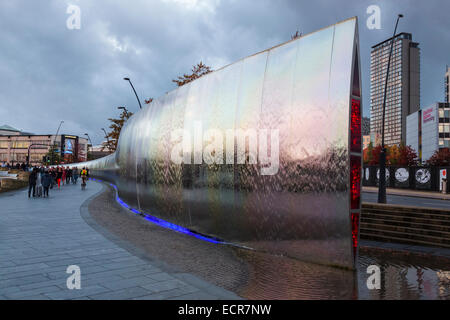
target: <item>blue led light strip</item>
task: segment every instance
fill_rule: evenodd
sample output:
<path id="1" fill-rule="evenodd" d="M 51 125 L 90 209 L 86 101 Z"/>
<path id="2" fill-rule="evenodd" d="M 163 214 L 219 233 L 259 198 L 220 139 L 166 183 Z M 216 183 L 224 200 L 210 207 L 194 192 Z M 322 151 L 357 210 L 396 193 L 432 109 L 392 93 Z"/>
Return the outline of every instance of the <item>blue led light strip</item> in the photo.
<path id="1" fill-rule="evenodd" d="M 109 185 L 115 189 L 116 195 L 116 201 L 123 207 L 129 210 L 138 215 L 142 216 L 147 220 L 151 222 L 164 228 L 170 229 L 180 233 L 186 234 L 194 237 L 198 239 L 212 243 L 219 244 L 224 244 L 231 245 L 243 248 L 250 249 L 245 247 L 229 243 L 226 242 L 217 238 L 212 237 L 204 235 L 178 225 L 169 222 L 148 214 L 131 207 L 126 203 L 122 200 L 120 198 L 118 194 L 118 190 L 116 185 L 109 183 Z M 90 180 L 101 182 L 105 182 L 99 179 L 90 178 Z"/>

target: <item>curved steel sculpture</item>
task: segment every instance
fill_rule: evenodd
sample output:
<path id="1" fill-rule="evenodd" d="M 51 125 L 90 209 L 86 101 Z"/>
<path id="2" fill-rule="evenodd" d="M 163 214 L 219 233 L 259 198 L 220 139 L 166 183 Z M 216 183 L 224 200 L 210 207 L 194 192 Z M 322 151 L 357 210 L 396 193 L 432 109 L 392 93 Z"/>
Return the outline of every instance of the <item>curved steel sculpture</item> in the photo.
<path id="1" fill-rule="evenodd" d="M 116 185 L 121 199 L 131 207 L 197 232 L 256 249 L 323 264 L 353 269 L 357 250 L 360 205 L 361 145 L 361 107 L 357 23 L 357 18 L 352 18 L 248 57 L 218 70 L 168 93 L 132 116 L 122 130 L 116 152 L 108 157 L 75 165 L 80 168 L 89 167 L 93 175 L 112 182 Z"/>

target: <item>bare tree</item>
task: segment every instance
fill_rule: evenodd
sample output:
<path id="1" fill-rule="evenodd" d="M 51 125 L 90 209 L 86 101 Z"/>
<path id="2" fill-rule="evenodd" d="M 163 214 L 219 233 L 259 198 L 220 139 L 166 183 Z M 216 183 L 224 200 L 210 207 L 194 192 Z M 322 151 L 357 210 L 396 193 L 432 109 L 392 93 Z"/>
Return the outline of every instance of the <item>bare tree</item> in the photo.
<path id="1" fill-rule="evenodd" d="M 177 80 L 172 80 L 172 82 L 174 82 L 180 87 L 186 84 L 203 76 L 204 75 L 209 73 L 213 71 L 210 67 L 205 65 L 201 62 L 199 63 L 193 67 L 192 72 L 191 74 L 184 74 L 183 76 L 179 76 Z"/>
<path id="2" fill-rule="evenodd" d="M 106 148 L 112 152 L 116 150 L 121 130 L 124 124 L 133 114 L 132 112 L 128 112 L 125 108 L 118 119 L 109 118 L 108 120 L 113 123 L 108 127 L 112 130 L 107 134 L 106 139 L 107 137 L 107 141 L 103 143 L 102 150 Z"/>

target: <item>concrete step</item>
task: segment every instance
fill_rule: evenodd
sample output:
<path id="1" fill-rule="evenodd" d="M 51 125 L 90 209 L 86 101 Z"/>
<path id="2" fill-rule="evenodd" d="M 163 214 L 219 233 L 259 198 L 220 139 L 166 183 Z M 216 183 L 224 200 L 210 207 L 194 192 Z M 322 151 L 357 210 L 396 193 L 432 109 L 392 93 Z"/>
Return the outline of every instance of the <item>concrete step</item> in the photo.
<path id="1" fill-rule="evenodd" d="M 422 207 L 402 205 L 390 204 L 383 204 L 372 202 L 363 202 L 362 204 L 362 208 L 365 209 L 376 209 L 385 208 L 394 209 L 397 211 L 418 212 L 425 213 L 446 213 L 450 214 L 450 209 L 436 208 Z"/>
<path id="2" fill-rule="evenodd" d="M 450 244 L 442 243 L 437 244 L 436 242 L 432 241 L 416 239 L 411 239 L 396 235 L 395 236 L 391 235 L 371 233 L 370 230 L 361 230 L 360 235 L 361 239 L 371 240 L 383 242 L 389 242 L 402 243 L 414 245 L 423 245 L 437 247 L 450 248 Z"/>
<path id="3" fill-rule="evenodd" d="M 450 243 L 450 230 L 443 231 L 427 229 L 419 226 L 414 227 L 408 226 L 398 226 L 386 224 L 374 223 L 361 222 L 360 227 L 363 230 L 367 230 L 381 232 L 388 232 L 403 233 L 410 238 L 415 236 L 424 237 L 429 236 L 430 238 L 435 237 L 445 239 Z"/>
<path id="4" fill-rule="evenodd" d="M 381 215 L 388 213 L 390 217 L 391 216 L 399 217 L 416 218 L 432 219 L 437 220 L 441 220 L 442 222 L 446 221 L 446 222 L 450 223 L 450 214 L 439 212 L 441 211 L 437 210 L 433 213 L 428 212 L 408 211 L 402 210 L 398 210 L 395 208 L 383 208 L 369 209 L 363 208 L 362 211 L 368 214 Z"/>
<path id="5" fill-rule="evenodd" d="M 380 227 L 387 226 L 401 228 L 407 227 L 412 228 L 422 229 L 430 231 L 444 232 L 450 234 L 450 226 L 436 223 L 411 222 L 409 221 L 398 221 L 386 219 L 373 218 L 365 216 L 361 218 L 360 222 L 366 224 L 366 225 L 375 224 L 379 225 Z"/>
<path id="6" fill-rule="evenodd" d="M 386 224 L 396 225 L 401 226 L 429 226 L 429 229 L 441 230 L 443 231 L 450 230 L 450 223 L 445 220 L 433 219 L 417 218 L 401 217 L 391 216 L 388 214 L 372 214 L 364 213 L 361 217 L 361 221 L 371 222 L 375 222 Z"/>
<path id="7" fill-rule="evenodd" d="M 446 246 L 450 246 L 450 239 L 447 237 L 428 235 L 423 235 L 415 233 L 408 232 L 402 231 L 393 231 L 374 229 L 372 228 L 370 229 L 363 228 L 359 230 L 361 234 L 369 234 L 374 235 L 381 236 L 392 239 L 399 239 L 399 238 L 407 240 L 409 243 L 424 242 L 430 243 L 432 245 L 436 246 L 440 246 L 444 245 Z"/>
<path id="8" fill-rule="evenodd" d="M 393 205 L 375 204 L 368 204 L 364 203 L 362 208 L 360 224 L 360 237 L 363 239 L 392 242 L 443 247 L 450 248 L 450 211 L 430 208 L 423 208 Z"/>

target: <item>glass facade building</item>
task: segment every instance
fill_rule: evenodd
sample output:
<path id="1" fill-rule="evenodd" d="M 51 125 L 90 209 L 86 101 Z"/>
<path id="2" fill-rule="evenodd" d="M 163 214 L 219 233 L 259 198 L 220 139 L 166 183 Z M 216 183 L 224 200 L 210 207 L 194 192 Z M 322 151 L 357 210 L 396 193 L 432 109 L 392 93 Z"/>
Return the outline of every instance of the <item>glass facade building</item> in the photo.
<path id="1" fill-rule="evenodd" d="M 390 49 L 393 40 L 394 43 L 387 88 L 385 119 L 385 144 L 390 145 L 399 144 L 406 141 L 406 116 L 419 110 L 420 102 L 420 50 L 417 43 L 412 42 L 412 35 L 408 33 L 401 33 L 393 39 L 391 38 L 372 47 L 371 58 L 371 97 L 370 101 L 371 121 L 370 127 L 371 133 L 371 139 L 375 145 L 381 145 L 383 104 L 385 82 Z"/>

